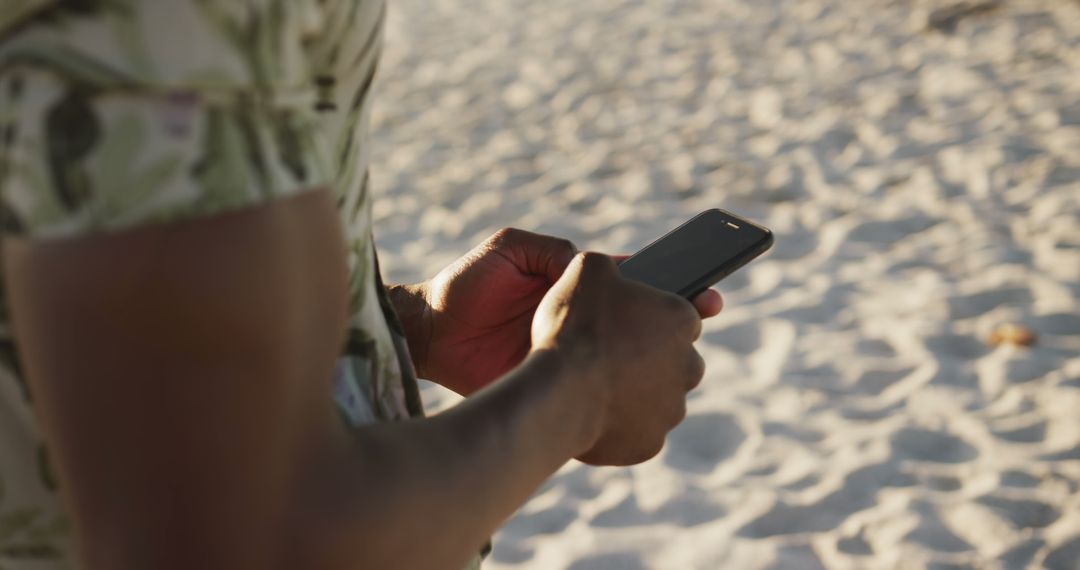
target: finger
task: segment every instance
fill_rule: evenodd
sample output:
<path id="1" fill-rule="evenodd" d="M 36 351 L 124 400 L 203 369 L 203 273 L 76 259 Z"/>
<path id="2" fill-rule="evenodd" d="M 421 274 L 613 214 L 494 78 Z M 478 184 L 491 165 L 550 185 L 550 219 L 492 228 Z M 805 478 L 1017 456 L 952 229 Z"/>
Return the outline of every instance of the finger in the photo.
<path id="1" fill-rule="evenodd" d="M 682 423 L 685 419 L 687 414 L 687 405 L 685 397 L 678 397 L 671 403 L 671 409 L 667 411 L 663 420 L 667 429 L 670 430 Z M 661 442 L 661 446 L 664 444 Z"/>
<path id="2" fill-rule="evenodd" d="M 692 349 L 689 361 L 688 383 L 687 392 L 691 391 L 700 385 L 705 373 L 706 368 L 706 364 L 704 359 L 698 351 Z"/>
<path id="3" fill-rule="evenodd" d="M 617 263 L 621 263 L 632 256 L 628 255 L 611 255 L 612 259 Z"/>
<path id="4" fill-rule="evenodd" d="M 547 237 L 544 249 L 539 262 L 543 269 L 542 274 L 546 276 L 550 283 L 554 283 L 559 280 L 569 265 L 579 252 L 578 248 L 569 240 L 561 238 L 551 238 Z"/>
<path id="5" fill-rule="evenodd" d="M 551 283 L 557 281 L 578 252 L 573 243 L 566 239 L 510 228 L 505 228 L 495 234 L 489 241 L 490 249 L 511 261 L 523 274 L 530 275 L 543 276 Z"/>
<path id="6" fill-rule="evenodd" d="M 671 318 L 670 325 L 673 331 L 677 331 L 679 339 L 689 342 L 697 341 L 701 333 L 703 321 L 693 304 L 681 296 L 671 293 L 662 292 L 645 285 L 639 285 L 653 295 L 662 296 L 667 314 Z"/>
<path id="7" fill-rule="evenodd" d="M 724 305 L 722 295 L 713 289 L 709 289 L 694 298 L 692 302 L 702 319 L 714 317 L 722 311 Z"/>

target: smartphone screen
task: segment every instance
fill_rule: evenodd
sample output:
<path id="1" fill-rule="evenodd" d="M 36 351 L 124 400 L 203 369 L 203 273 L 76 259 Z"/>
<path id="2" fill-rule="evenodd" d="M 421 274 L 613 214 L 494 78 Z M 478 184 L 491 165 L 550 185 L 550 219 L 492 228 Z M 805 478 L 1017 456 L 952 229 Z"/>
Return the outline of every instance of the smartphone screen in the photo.
<path id="1" fill-rule="evenodd" d="M 695 296 L 768 249 L 773 241 L 771 231 L 726 211 L 714 209 L 704 212 L 654 242 L 620 264 L 620 270 L 625 277 L 643 282 L 656 288 L 688 297 Z"/>

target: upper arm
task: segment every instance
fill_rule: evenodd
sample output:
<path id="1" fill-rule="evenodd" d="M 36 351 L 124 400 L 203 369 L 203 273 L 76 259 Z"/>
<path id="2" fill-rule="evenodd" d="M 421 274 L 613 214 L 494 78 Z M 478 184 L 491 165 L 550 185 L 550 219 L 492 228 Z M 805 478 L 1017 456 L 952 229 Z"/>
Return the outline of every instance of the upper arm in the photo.
<path id="1" fill-rule="evenodd" d="M 155 226 L 114 234 L 57 240 L 4 239 L 4 271 L 21 358 L 65 496 L 80 531 L 89 567 L 162 567 L 160 555 L 179 567 L 216 558 L 226 568 L 261 562 L 227 558 L 254 552 L 272 556 L 264 543 L 282 517 L 301 455 L 326 418 L 332 418 L 330 377 L 343 336 L 347 306 L 344 254 L 333 201 L 326 192 L 314 192 L 217 217 Z"/>
<path id="2" fill-rule="evenodd" d="M 176 557 L 179 543 L 195 558 L 199 549 L 243 553 L 243 540 L 262 540 L 276 516 L 310 425 L 334 417 L 331 382 L 348 312 L 344 252 L 334 200 L 328 193 L 335 177 L 318 119 L 305 91 L 311 87 L 296 2 L 272 1 L 237 11 L 222 8 L 227 3 L 144 0 L 123 8 L 53 3 L 49 14 L 0 37 L 0 203 L 5 291 L 22 366 L 67 505 L 90 556 L 90 567 L 122 567 L 121 554 L 136 567 L 164 567 L 145 556 Z M 250 33 L 273 41 L 250 43 Z"/>

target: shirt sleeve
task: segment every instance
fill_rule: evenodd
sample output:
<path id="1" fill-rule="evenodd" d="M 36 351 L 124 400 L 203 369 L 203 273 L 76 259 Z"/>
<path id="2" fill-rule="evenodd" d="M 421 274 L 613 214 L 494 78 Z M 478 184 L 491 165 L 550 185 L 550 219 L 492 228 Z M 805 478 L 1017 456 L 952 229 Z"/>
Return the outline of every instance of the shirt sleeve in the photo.
<path id="1" fill-rule="evenodd" d="M 60 3 L 0 36 L 0 222 L 5 233 L 42 238 L 67 237 L 214 215 L 331 184 L 333 177 L 316 110 L 317 94 L 304 49 L 310 31 L 309 1 L 222 2 L 187 0 L 145 0 L 127 3 Z"/>

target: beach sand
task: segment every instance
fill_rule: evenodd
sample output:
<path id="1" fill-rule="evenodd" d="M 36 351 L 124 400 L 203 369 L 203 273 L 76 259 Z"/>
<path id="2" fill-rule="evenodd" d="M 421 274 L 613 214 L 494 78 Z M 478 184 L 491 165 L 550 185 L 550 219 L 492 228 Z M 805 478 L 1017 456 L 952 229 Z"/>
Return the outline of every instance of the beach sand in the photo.
<path id="1" fill-rule="evenodd" d="M 373 126 L 375 222 L 384 271 L 392 282 L 423 280 L 503 225 L 570 237 L 579 247 L 612 253 L 633 251 L 703 209 L 720 206 L 759 221 L 777 233 L 772 252 L 720 284 L 728 308 L 707 324 L 698 348 L 709 363 L 705 381 L 690 397 L 688 418 L 656 459 L 635 468 L 589 468 L 573 461 L 546 483 L 497 536 L 486 569 L 735 569 L 1080 568 L 1080 1 L 1050 0 L 963 3 L 922 0 L 468 0 L 393 0 Z M 1028 347 L 1009 334 L 993 347 L 994 330 L 1012 322 L 1036 335 Z M 424 392 L 432 411 L 452 405 L 455 398 L 431 385 Z"/>

